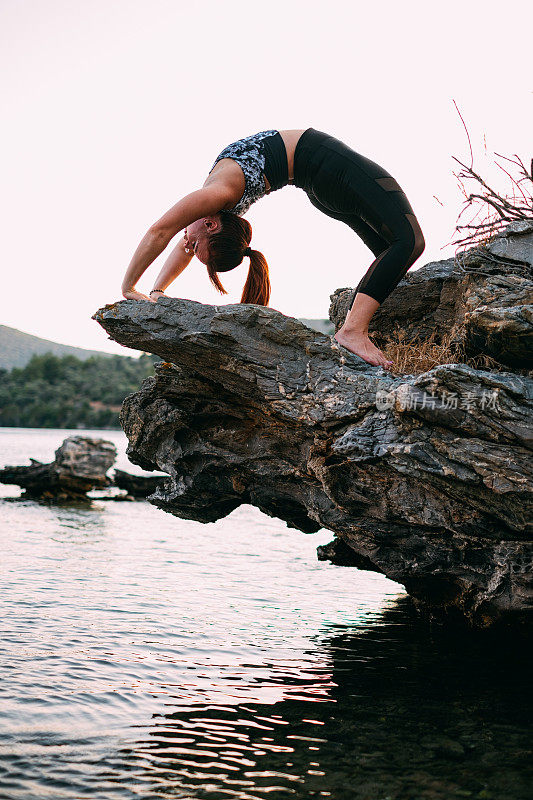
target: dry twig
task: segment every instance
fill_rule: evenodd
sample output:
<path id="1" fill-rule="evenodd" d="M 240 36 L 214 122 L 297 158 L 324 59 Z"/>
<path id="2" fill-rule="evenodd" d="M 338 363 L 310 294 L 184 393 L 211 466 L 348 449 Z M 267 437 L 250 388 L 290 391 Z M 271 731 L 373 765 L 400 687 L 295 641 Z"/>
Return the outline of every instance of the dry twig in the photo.
<path id="1" fill-rule="evenodd" d="M 505 194 L 496 192 L 473 168 L 473 156 L 470 138 L 465 122 L 454 100 L 453 100 L 467 134 L 471 158 L 470 166 L 466 165 L 453 155 L 452 157 L 463 169 L 458 172 L 453 172 L 465 201 L 456 221 L 454 236 L 460 236 L 447 243 L 456 245 L 456 254 L 467 246 L 483 244 L 489 241 L 511 222 L 518 220 L 533 220 L 533 159 L 530 174 L 517 153 L 511 158 L 494 152 L 497 159 L 503 159 L 518 168 L 518 174 L 514 176 L 510 169 L 506 169 L 495 159 L 494 164 L 507 175 L 511 184 L 509 191 Z M 474 180 L 478 185 L 477 192 L 467 192 L 465 182 Z M 463 215 L 469 210 L 475 212 L 467 224 L 458 224 Z"/>

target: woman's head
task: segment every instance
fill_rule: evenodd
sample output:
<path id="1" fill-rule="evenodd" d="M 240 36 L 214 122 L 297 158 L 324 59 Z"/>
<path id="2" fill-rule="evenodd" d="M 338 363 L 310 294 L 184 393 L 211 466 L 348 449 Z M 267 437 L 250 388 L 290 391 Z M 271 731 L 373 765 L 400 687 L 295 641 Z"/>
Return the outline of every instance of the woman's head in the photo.
<path id="1" fill-rule="evenodd" d="M 241 264 L 251 240 L 252 228 L 248 221 L 231 212 L 223 210 L 214 216 L 195 221 L 185 231 L 186 239 L 193 242 L 196 254 L 202 262 L 206 264 L 210 280 L 220 293 L 227 294 L 216 273 L 229 271 Z M 267 306 L 270 298 L 270 285 L 267 262 L 261 252 L 251 249 L 249 254 L 250 266 L 240 303 L 252 303 Z"/>

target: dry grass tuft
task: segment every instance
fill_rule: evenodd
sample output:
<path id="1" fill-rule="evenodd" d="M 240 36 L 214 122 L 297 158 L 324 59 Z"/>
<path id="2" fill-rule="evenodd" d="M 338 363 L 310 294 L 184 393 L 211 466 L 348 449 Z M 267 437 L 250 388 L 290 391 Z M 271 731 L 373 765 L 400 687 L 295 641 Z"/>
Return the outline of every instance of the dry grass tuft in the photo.
<path id="1" fill-rule="evenodd" d="M 386 356 L 394 362 L 390 372 L 398 374 L 418 374 L 429 370 L 440 364 L 455 363 L 461 359 L 457 357 L 457 352 L 450 337 L 444 337 L 440 343 L 437 339 L 434 331 L 428 339 L 411 342 L 405 340 L 405 331 L 398 328 L 392 337 L 388 338 L 382 349 Z"/>
<path id="2" fill-rule="evenodd" d="M 411 342 L 405 340 L 405 331 L 398 327 L 392 337 L 387 339 L 381 346 L 384 353 L 394 363 L 390 373 L 399 375 L 404 374 L 420 374 L 440 365 L 455 363 L 463 363 L 476 369 L 486 369 L 498 371 L 505 368 L 493 358 L 487 355 L 480 355 L 473 357 L 466 357 L 462 345 L 451 334 L 443 336 L 438 342 L 434 331 L 428 339 Z"/>

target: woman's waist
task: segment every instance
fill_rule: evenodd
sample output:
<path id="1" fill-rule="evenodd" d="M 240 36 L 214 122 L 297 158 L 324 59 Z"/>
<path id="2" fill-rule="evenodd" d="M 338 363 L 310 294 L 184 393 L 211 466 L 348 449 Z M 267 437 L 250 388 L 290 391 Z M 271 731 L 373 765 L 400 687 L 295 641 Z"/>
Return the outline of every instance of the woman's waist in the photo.
<path id="1" fill-rule="evenodd" d="M 271 186 L 270 192 L 287 184 L 294 184 L 294 153 L 301 136 L 305 133 L 305 129 L 289 129 L 280 131 L 276 130 L 273 134 L 262 140 L 262 145 L 265 162 L 264 173 L 267 185 L 267 189 Z"/>
<path id="2" fill-rule="evenodd" d="M 357 153 L 332 135 L 309 127 L 301 136 L 295 149 L 294 158 L 294 181 L 295 185 L 306 190 L 312 189 L 314 180 L 320 177 L 335 181 L 341 181 L 346 178 L 351 166 L 357 158 Z"/>

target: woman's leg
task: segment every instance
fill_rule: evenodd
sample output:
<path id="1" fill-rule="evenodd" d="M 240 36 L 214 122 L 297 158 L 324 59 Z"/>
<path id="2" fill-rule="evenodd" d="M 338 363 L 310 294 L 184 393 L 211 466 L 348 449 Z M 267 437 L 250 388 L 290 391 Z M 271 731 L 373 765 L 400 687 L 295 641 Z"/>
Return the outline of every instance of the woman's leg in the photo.
<path id="1" fill-rule="evenodd" d="M 348 314 L 342 328 L 336 333 L 334 338 L 340 343 L 372 365 L 381 366 L 388 369 L 392 364 L 379 349 L 371 341 L 368 336 L 368 325 L 371 318 L 379 306 L 378 302 L 371 297 L 358 291 L 359 287 L 354 293 Z M 320 203 L 315 196 L 308 192 L 309 201 L 319 210 L 335 219 L 346 223 L 353 229 L 377 258 L 388 246 L 388 242 L 367 223 L 351 214 L 334 211 Z M 348 329 L 349 337 L 345 334 Z"/>
<path id="2" fill-rule="evenodd" d="M 381 303 L 393 290 L 424 249 L 424 237 L 408 200 L 397 181 L 380 166 L 354 151 L 349 150 L 350 157 L 332 152 L 331 157 L 337 167 L 342 166 L 343 180 L 335 202 L 343 209 L 332 208 L 332 203 L 324 204 L 313 194 L 307 193 L 313 205 L 329 216 L 345 223 L 363 240 L 376 257 L 356 288 L 351 305 L 343 325 L 335 335 L 338 342 L 372 364 L 390 367 L 392 362 L 387 361 L 383 353 L 368 339 L 368 326 L 371 318 Z"/>

